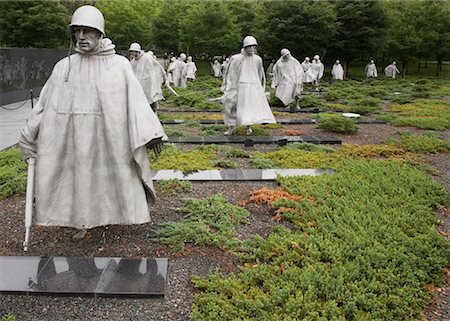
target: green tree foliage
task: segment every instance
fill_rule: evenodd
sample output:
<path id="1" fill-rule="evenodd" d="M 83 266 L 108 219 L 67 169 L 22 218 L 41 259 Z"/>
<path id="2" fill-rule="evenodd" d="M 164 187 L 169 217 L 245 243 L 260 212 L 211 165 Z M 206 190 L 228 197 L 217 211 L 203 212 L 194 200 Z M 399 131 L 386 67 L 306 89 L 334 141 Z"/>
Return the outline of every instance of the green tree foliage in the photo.
<path id="1" fill-rule="evenodd" d="M 128 49 L 131 42 L 139 42 L 144 50 L 155 49 L 152 20 L 159 10 L 158 1 L 136 0 L 131 1 L 119 0 L 99 0 L 96 4 L 97 8 L 105 15 L 105 30 L 107 37 L 111 38 L 116 45 L 118 49 Z"/>
<path id="2" fill-rule="evenodd" d="M 345 68 L 349 65 L 350 61 L 356 58 L 365 58 L 372 57 L 380 46 L 385 35 L 385 31 L 387 26 L 386 15 L 383 9 L 378 1 L 365 0 L 361 1 L 357 1 L 337 0 L 335 4 L 336 6 L 337 20 L 339 23 L 336 39 L 332 44 L 332 52 L 334 57 L 338 57 L 345 62 Z"/>
<path id="3" fill-rule="evenodd" d="M 160 12 L 153 20 L 155 33 L 155 43 L 164 50 L 176 53 L 178 52 L 179 36 L 179 22 L 186 10 L 193 1 L 188 1 L 164 0 Z M 197 23 L 201 23 L 198 20 Z"/>
<path id="4" fill-rule="evenodd" d="M 383 1 L 389 21 L 387 35 L 384 44 L 385 56 L 392 60 L 393 59 L 401 62 L 402 71 L 402 75 L 405 76 L 409 62 L 417 58 L 423 45 L 423 40 L 419 31 L 417 23 L 422 18 L 421 3 L 417 1 Z"/>
<path id="5" fill-rule="evenodd" d="M 336 21 L 336 13 L 333 5 L 327 1 L 316 1 L 299 0 L 295 1 L 265 1 L 265 15 L 264 30 L 259 31 L 255 34 L 261 41 L 260 47 L 267 53 L 273 56 L 279 56 L 280 49 L 285 47 L 290 49 L 294 56 L 298 57 L 309 56 L 317 53 L 323 57 L 327 51 L 329 45 L 336 34 L 338 24 Z"/>
<path id="6" fill-rule="evenodd" d="M 184 14 L 179 24 L 179 40 L 179 50 L 185 50 L 191 54 L 199 54 L 203 53 L 218 54 L 234 52 L 238 49 L 242 37 L 240 33 L 239 28 L 226 4 L 216 1 L 206 1 L 193 3 Z"/>
<path id="7" fill-rule="evenodd" d="M 70 17 L 66 8 L 60 3 L 56 1 L 0 1 L 0 44 L 3 46 L 29 48 L 27 47 L 44 48 L 60 48 L 69 46 L 69 36 L 67 31 L 67 27 L 70 21 Z"/>
<path id="8" fill-rule="evenodd" d="M 434 0 L 430 1 L 421 1 L 420 6 L 420 14 L 419 19 L 422 41 L 422 51 L 420 56 L 438 60 L 436 75 L 438 77 L 441 70 L 443 60 L 450 58 L 450 2 L 446 1 L 439 1 Z"/>

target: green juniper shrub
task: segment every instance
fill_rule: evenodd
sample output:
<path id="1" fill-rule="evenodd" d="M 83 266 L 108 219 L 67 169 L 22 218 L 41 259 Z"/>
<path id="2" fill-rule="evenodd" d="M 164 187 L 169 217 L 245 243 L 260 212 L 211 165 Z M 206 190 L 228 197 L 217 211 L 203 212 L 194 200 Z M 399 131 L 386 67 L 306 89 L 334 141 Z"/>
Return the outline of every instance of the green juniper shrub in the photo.
<path id="1" fill-rule="evenodd" d="M 21 193 L 25 192 L 26 188 L 27 178 L 27 167 L 26 162 L 22 160 L 21 153 L 20 149 L 12 148 L 4 151 L 0 151 L 0 199 L 17 193 Z"/>
<path id="2" fill-rule="evenodd" d="M 404 96 L 398 96 L 394 97 L 391 101 L 392 103 L 401 104 L 405 104 L 412 103 L 414 100 L 414 98 L 408 95 Z"/>
<path id="3" fill-rule="evenodd" d="M 332 114 L 327 114 L 323 113 L 325 114 L 320 114 L 318 119 L 319 121 L 317 128 L 322 129 L 329 132 L 341 133 L 346 134 L 355 134 L 358 130 L 358 126 L 350 119 L 344 117 L 340 115 Z"/>
<path id="4" fill-rule="evenodd" d="M 188 120 L 183 123 L 183 126 L 190 128 L 201 127 L 203 126 L 199 121 L 195 120 Z"/>
<path id="5" fill-rule="evenodd" d="M 309 196 L 320 201 L 314 203 L 302 201 L 292 205 L 298 214 L 294 221 L 295 228 L 279 226 L 266 238 L 257 236 L 243 243 L 236 251 L 243 264 L 239 274 L 223 275 L 215 272 L 206 278 L 194 277 L 193 283 L 201 292 L 196 295 L 191 317 L 195 320 L 341 320 L 417 320 L 421 318 L 423 307 L 430 301 L 431 296 L 424 287 L 428 284 L 439 284 L 442 280 L 442 268 L 450 264 L 450 246 L 443 237 L 438 234 L 434 226 L 437 222 L 433 208 L 450 205 L 450 196 L 444 188 L 424 173 L 408 165 L 382 160 L 349 160 L 335 174 L 312 177 L 279 177 L 280 186 L 290 194 Z"/>
<path id="6" fill-rule="evenodd" d="M 270 136 L 270 135 L 267 129 L 262 125 L 252 125 L 251 127 L 252 129 L 252 134 L 251 132 L 250 136 Z M 240 126 L 236 128 L 235 135 L 244 136 L 246 135 L 246 132 L 247 126 Z"/>
<path id="7" fill-rule="evenodd" d="M 429 132 L 422 135 L 414 135 L 409 132 L 400 132 L 400 140 L 393 140 L 389 141 L 389 143 L 415 153 L 427 153 L 450 152 L 450 142 L 439 138 L 437 134 L 432 132 Z"/>
<path id="8" fill-rule="evenodd" d="M 14 315 L 8 314 L 3 316 L 2 317 L 0 320 L 1 321 L 16 321 L 16 317 Z"/>
<path id="9" fill-rule="evenodd" d="M 341 98 L 342 98 L 341 92 L 339 91 L 334 90 L 330 90 L 322 94 L 321 98 L 325 99 L 327 101 L 337 101 Z"/>
<path id="10" fill-rule="evenodd" d="M 185 173 L 194 172 L 200 170 L 214 169 L 214 163 L 217 158 L 218 148 L 216 145 L 202 145 L 187 151 L 181 151 L 173 144 L 165 144 L 166 148 L 156 157 L 153 153 L 149 152 L 148 154 L 151 160 L 151 167 L 154 169 L 168 169 L 179 170 Z"/>
<path id="11" fill-rule="evenodd" d="M 277 168 L 277 167 L 274 161 L 266 158 L 254 155 L 252 155 L 250 159 L 253 166 L 258 169 L 270 169 Z"/>
<path id="12" fill-rule="evenodd" d="M 214 163 L 214 167 L 223 168 L 238 168 L 239 166 L 237 163 L 231 160 L 225 159 L 219 159 Z"/>
<path id="13" fill-rule="evenodd" d="M 227 146 L 223 146 L 223 148 L 226 152 L 225 157 L 231 158 L 235 157 L 236 158 L 249 158 L 251 157 L 251 153 L 245 150 L 238 148 L 231 147 Z"/>
<path id="14" fill-rule="evenodd" d="M 183 192 L 191 192 L 193 189 L 192 183 L 189 181 L 182 181 L 178 179 L 171 179 L 167 180 L 161 180 L 155 183 L 156 187 L 156 189 L 164 195 L 173 196 Z"/>
<path id="15" fill-rule="evenodd" d="M 325 104 L 320 99 L 316 97 L 316 95 L 311 94 L 309 95 L 302 95 L 302 96 L 299 102 L 299 107 L 302 108 L 320 108 L 325 107 Z"/>
<path id="16" fill-rule="evenodd" d="M 218 247 L 223 250 L 233 250 L 242 243 L 234 235 L 234 228 L 241 224 L 246 224 L 249 213 L 246 209 L 229 203 L 222 194 L 217 194 L 210 197 L 202 199 L 188 198 L 183 201 L 183 206 L 175 210 L 185 214 L 184 220 L 175 222 L 166 222 L 163 227 L 155 231 L 156 241 L 167 245 L 177 252 L 182 252 L 186 243 L 190 243 L 198 245 L 209 245 Z"/>
<path id="17" fill-rule="evenodd" d="M 365 114 L 372 113 L 379 110 L 381 106 L 381 100 L 377 98 L 369 97 L 365 98 L 352 101 L 348 106 L 347 111 L 361 114 Z"/>
<path id="18" fill-rule="evenodd" d="M 164 126 L 164 131 L 168 137 L 182 136 L 186 136 L 186 135 L 181 129 L 173 127 Z"/>
<path id="19" fill-rule="evenodd" d="M 202 126 L 200 133 L 201 136 L 214 136 L 223 135 L 223 133 L 227 130 L 228 126 L 224 125 L 210 125 L 206 126 Z"/>

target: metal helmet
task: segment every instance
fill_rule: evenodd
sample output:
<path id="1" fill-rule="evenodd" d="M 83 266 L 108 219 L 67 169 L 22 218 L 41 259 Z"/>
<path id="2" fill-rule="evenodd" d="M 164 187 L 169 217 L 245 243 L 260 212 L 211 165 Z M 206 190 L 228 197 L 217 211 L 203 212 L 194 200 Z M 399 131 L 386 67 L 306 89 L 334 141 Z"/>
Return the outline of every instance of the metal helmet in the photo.
<path id="1" fill-rule="evenodd" d="M 283 57 L 291 53 L 290 52 L 288 49 L 284 48 L 285 49 L 282 49 L 280 53 L 281 55 L 281 57 Z"/>
<path id="2" fill-rule="evenodd" d="M 185 53 L 181 53 L 179 57 L 183 60 L 186 60 L 186 54 Z"/>
<path id="3" fill-rule="evenodd" d="M 314 59 L 318 59 L 316 60 L 320 59 L 320 56 L 319 55 L 315 55 L 313 58 Z"/>
<path id="4" fill-rule="evenodd" d="M 73 13 L 71 22 L 69 26 L 70 29 L 77 26 L 89 27 L 97 30 L 102 33 L 103 36 L 105 36 L 104 26 L 105 24 L 103 15 L 98 9 L 93 6 L 85 5 L 80 7 Z"/>
<path id="5" fill-rule="evenodd" d="M 246 36 L 243 40 L 243 46 L 244 48 L 250 46 L 257 46 L 258 44 L 255 37 L 251 36 Z"/>
<path id="6" fill-rule="evenodd" d="M 305 61 L 310 61 L 310 58 L 309 57 L 305 57 Z"/>
<path id="7" fill-rule="evenodd" d="M 135 42 L 136 43 L 132 43 L 129 48 L 129 51 L 136 51 L 140 52 L 142 51 L 141 46 L 140 44 Z"/>

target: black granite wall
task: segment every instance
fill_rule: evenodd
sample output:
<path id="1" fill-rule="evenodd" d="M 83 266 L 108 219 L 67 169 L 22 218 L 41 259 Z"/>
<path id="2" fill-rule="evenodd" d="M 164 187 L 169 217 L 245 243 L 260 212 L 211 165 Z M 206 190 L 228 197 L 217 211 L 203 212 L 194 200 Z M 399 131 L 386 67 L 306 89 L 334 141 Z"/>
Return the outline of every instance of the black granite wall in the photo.
<path id="1" fill-rule="evenodd" d="M 3 105 L 23 100 L 29 98 L 30 94 L 30 89 L 33 89 L 34 96 L 38 96 L 41 89 L 50 75 L 56 62 L 68 54 L 68 49 L 47 49 L 25 48 L 9 48 L 5 49 L 0 49 L 0 105 Z"/>

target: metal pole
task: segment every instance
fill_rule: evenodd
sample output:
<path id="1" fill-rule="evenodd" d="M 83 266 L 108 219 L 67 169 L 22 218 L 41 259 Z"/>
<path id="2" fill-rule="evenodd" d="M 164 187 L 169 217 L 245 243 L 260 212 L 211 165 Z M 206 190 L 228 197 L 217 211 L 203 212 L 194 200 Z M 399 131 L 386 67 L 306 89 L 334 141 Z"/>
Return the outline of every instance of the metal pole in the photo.
<path id="1" fill-rule="evenodd" d="M 32 110 L 34 108 L 34 104 L 33 100 L 34 100 L 33 94 L 33 90 L 31 89 L 30 88 L 30 92 L 31 106 Z"/>

